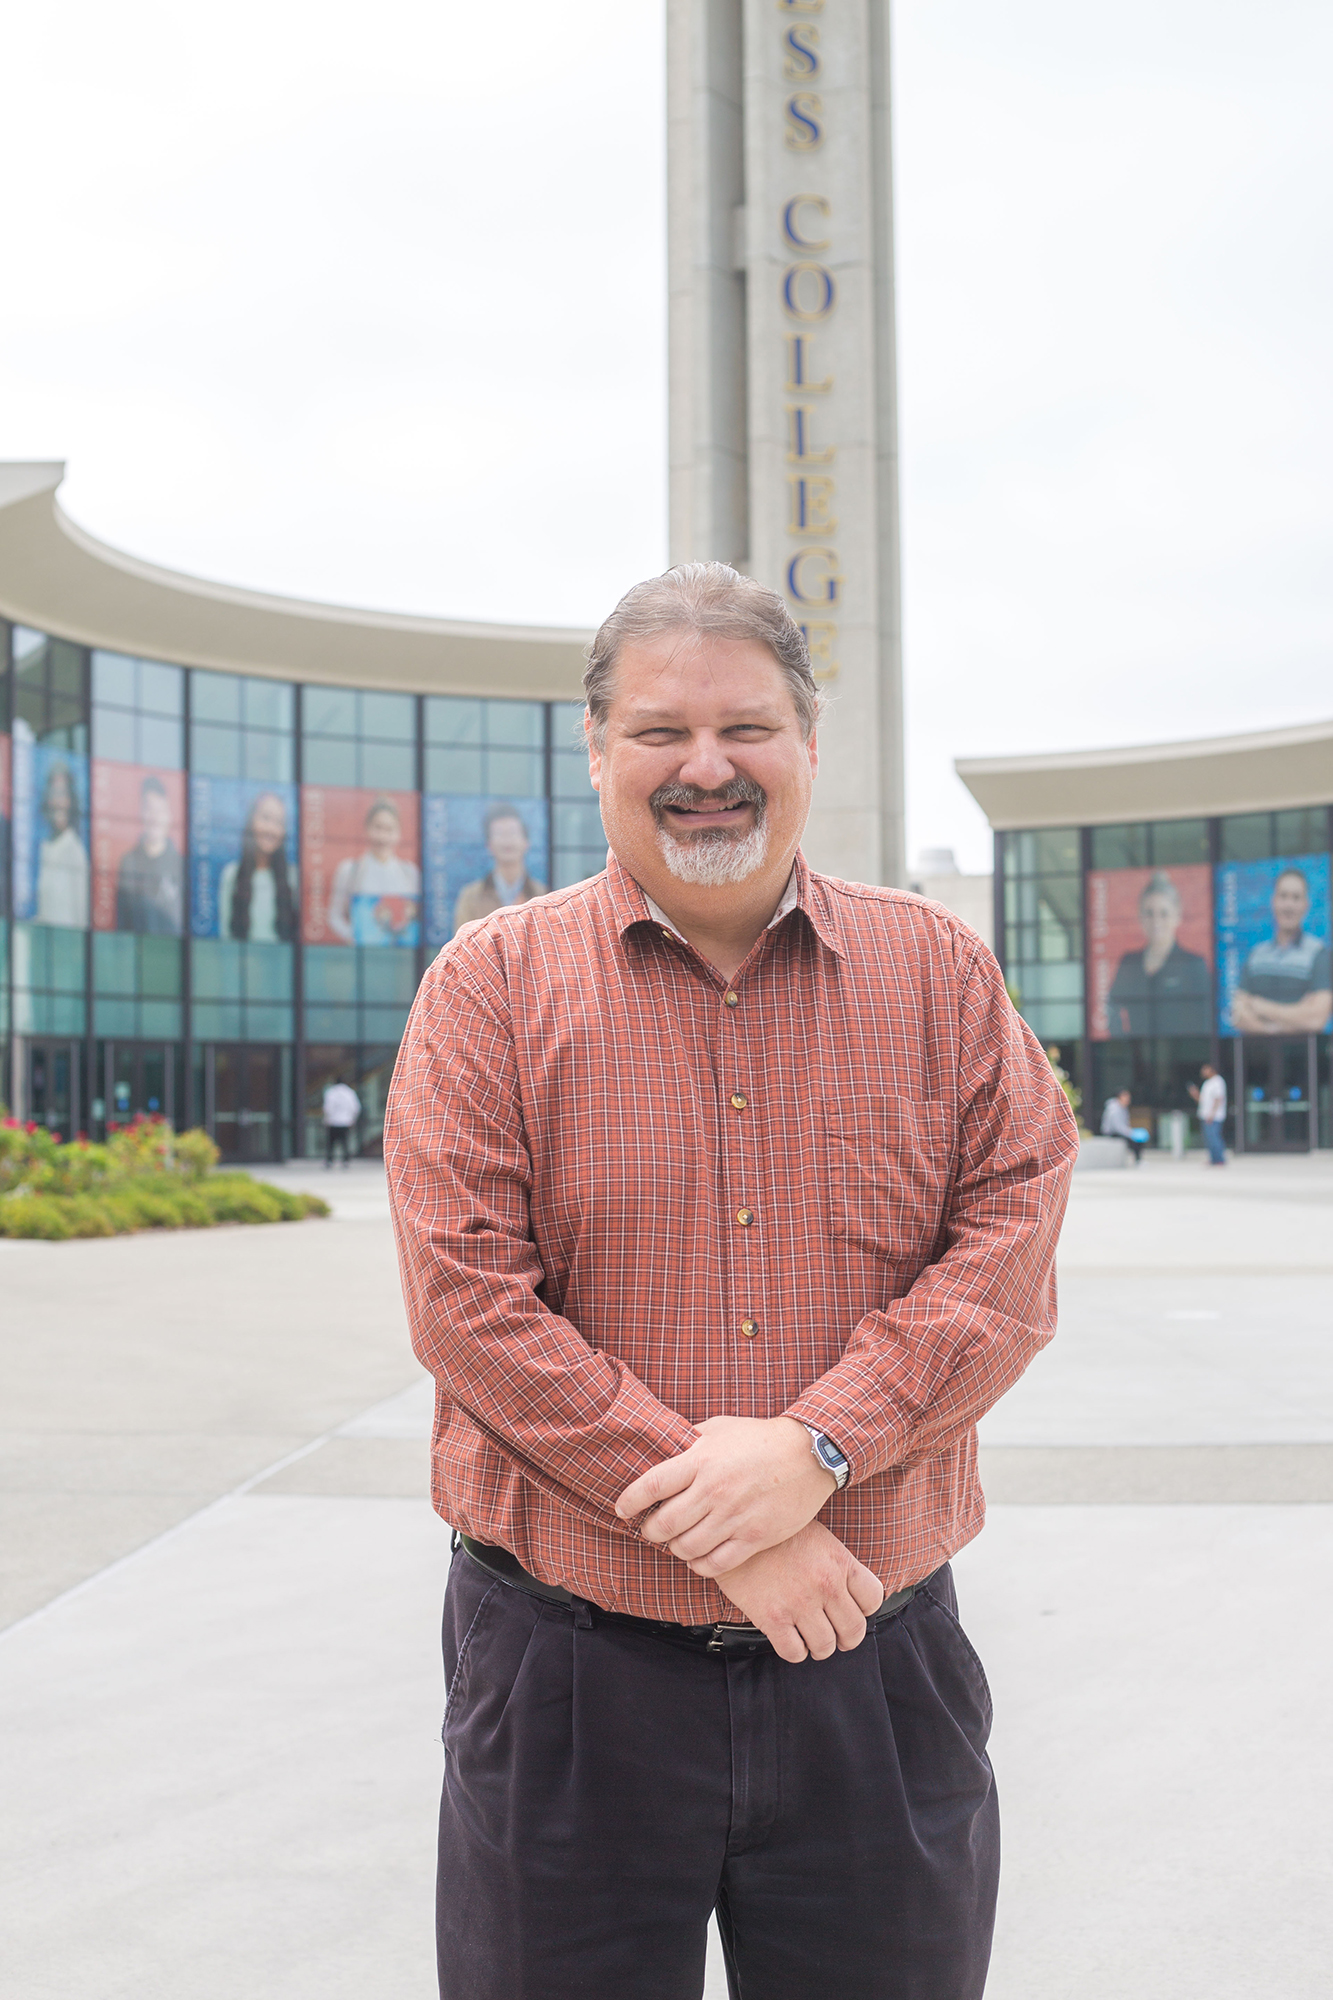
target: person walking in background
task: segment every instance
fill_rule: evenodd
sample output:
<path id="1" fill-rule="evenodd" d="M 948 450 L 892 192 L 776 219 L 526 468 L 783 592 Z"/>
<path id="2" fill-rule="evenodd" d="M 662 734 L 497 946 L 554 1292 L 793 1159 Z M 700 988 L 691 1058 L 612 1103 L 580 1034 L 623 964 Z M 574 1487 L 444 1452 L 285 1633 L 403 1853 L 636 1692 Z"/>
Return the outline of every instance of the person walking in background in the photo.
<path id="1" fill-rule="evenodd" d="M 1227 1112 L 1227 1089 L 1225 1080 L 1209 1062 L 1201 1066 L 1202 1087 L 1192 1084 L 1188 1086 L 1191 1097 L 1196 1101 L 1200 1125 L 1211 1166 L 1220 1167 L 1226 1164 L 1224 1125 Z"/>
<path id="2" fill-rule="evenodd" d="M 958 1621 L 949 1558 L 982 1528 L 975 1424 L 1055 1333 L 1054 1255 L 1079 1137 L 1071 1109 L 986 946 L 956 916 L 905 893 L 815 874 L 799 852 L 817 761 L 818 694 L 805 637 L 777 593 L 719 563 L 694 563 L 631 589 L 594 638 L 585 678 L 590 769 L 611 850 L 604 874 L 483 918 L 441 952 L 419 988 L 391 1087 L 384 1153 L 414 1349 L 437 1381 L 434 1500 L 459 1533 L 443 1621 L 447 1698 L 437 1934 L 443 2000 L 682 2000 L 702 1992 L 708 1919 L 715 1907 L 732 1990 L 767 2000 L 883 1995 L 982 2000 L 1000 1860 L 986 1680 Z"/>
<path id="3" fill-rule="evenodd" d="M 341 1076 L 325 1089 L 323 1100 L 323 1117 L 326 1139 L 326 1169 L 332 1168 L 335 1151 L 340 1151 L 345 1169 L 350 1164 L 349 1147 L 350 1137 L 362 1110 L 357 1093 Z"/>
<path id="4" fill-rule="evenodd" d="M 1106 1101 L 1102 1117 L 1101 1135 L 1120 1138 L 1132 1147 L 1136 1166 L 1140 1161 L 1142 1153 L 1147 1143 L 1147 1134 L 1132 1124 L 1130 1113 L 1132 1098 L 1131 1092 L 1127 1087 Z"/>

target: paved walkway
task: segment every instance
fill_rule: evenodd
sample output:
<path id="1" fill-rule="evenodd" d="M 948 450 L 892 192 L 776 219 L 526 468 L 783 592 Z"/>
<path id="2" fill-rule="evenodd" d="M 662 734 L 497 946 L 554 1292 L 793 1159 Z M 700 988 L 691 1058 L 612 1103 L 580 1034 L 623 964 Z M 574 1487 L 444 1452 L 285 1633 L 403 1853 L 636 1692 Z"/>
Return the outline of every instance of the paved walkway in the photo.
<path id="1" fill-rule="evenodd" d="M 347 1174 L 283 1170 L 336 1198 L 331 1222 L 75 1245 L 0 1244 L 3 1490 L 0 1494 L 0 1706 L 4 1712 L 1 1951 L 6 2000 L 237 2000 L 431 2000 L 431 1854 L 439 1769 L 438 1616 L 448 1539 L 425 1499 L 430 1396 L 403 1329 L 381 1177 L 360 1165 Z M 1333 1487 L 1333 1159 L 1239 1161 L 1224 1174 L 1150 1158 L 1140 1171 L 1079 1176 L 1062 1250 L 1062 1336 L 983 1426 L 990 1526 L 956 1563 L 965 1619 L 989 1668 L 998 1706 L 994 1751 L 1005 1813 L 1006 1869 L 989 2000 L 1314 2000 L 1333 1954 L 1326 1680 Z M 714 1958 L 707 1996 L 726 1991 Z"/>

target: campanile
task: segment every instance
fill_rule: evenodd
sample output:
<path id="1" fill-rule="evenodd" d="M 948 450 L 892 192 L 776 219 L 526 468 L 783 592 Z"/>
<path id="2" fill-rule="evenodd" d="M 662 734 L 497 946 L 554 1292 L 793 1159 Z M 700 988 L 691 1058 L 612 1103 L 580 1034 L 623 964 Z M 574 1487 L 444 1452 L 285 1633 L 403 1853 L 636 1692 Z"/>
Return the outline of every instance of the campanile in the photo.
<path id="1" fill-rule="evenodd" d="M 780 590 L 807 634 L 816 672 L 834 704 L 821 732 L 821 767 L 805 848 L 813 865 L 847 878 L 892 885 L 904 881 L 903 779 L 896 387 L 888 0 L 668 0 L 670 391 L 670 540 L 672 561 L 720 557 Z"/>

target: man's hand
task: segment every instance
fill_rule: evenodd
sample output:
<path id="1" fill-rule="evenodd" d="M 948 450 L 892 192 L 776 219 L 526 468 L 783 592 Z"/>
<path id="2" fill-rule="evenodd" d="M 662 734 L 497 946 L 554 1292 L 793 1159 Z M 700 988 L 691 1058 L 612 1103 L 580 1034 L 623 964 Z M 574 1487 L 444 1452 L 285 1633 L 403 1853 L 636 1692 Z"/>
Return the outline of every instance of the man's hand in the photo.
<path id="1" fill-rule="evenodd" d="M 625 1520 L 647 1512 L 641 1531 L 646 1540 L 666 1547 L 701 1576 L 719 1577 L 762 1551 L 787 1542 L 815 1517 L 836 1489 L 834 1477 L 814 1458 L 809 1432 L 796 1420 L 784 1417 L 767 1420 L 718 1415 L 698 1427 L 698 1442 L 635 1480 L 618 1499 L 616 1512 Z"/>
<path id="2" fill-rule="evenodd" d="M 717 1579 L 728 1600 L 744 1613 L 745 1619 L 761 1629 L 781 1658 L 792 1663 L 830 1657 L 835 1650 L 852 1650 L 866 1637 L 866 1618 L 880 1608 L 885 1595 L 882 1583 L 821 1524 L 813 1521 L 787 1542 L 765 1551 Z"/>

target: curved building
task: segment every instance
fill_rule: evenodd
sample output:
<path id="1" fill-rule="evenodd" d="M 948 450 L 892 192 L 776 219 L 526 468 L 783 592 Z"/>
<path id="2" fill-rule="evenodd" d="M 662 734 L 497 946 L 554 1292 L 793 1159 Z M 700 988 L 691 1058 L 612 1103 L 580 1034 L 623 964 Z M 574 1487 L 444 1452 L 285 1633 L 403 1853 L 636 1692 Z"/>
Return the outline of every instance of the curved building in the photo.
<path id="1" fill-rule="evenodd" d="M 338 1076 L 362 1098 L 361 1150 L 377 1150 L 388 1077 L 421 970 L 462 919 L 598 871 L 606 850 L 581 740 L 583 632 L 449 622 L 289 600 L 176 575 L 98 544 L 59 509 L 60 464 L 0 464 L 0 1001 L 4 1054 L 0 1093 L 19 1116 L 97 1139 L 142 1111 L 208 1127 L 228 1159 L 273 1159 L 322 1147 L 322 1091 Z"/>
<path id="2" fill-rule="evenodd" d="M 1333 721 L 1259 733 L 1111 750 L 959 761 L 955 768 L 989 818 L 995 837 L 995 936 L 1008 982 L 1025 1017 L 1082 1085 L 1085 1119 L 1095 1131 L 1105 1099 L 1129 1087 L 1136 1117 L 1165 1141 L 1205 1060 L 1219 1069 L 1229 1085 L 1228 1141 L 1243 1150 L 1301 1150 L 1333 1145 L 1330 1075 L 1331 972 L 1330 842 L 1333 835 Z"/>

